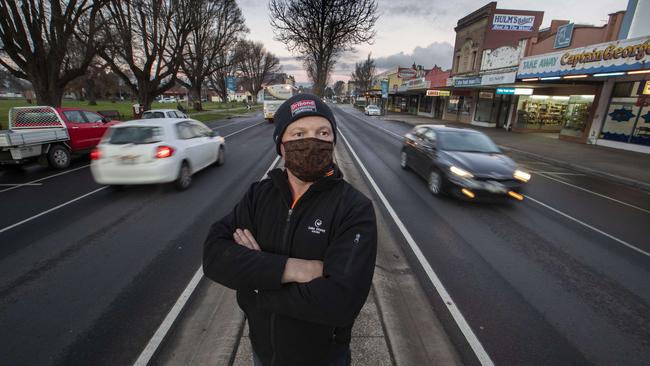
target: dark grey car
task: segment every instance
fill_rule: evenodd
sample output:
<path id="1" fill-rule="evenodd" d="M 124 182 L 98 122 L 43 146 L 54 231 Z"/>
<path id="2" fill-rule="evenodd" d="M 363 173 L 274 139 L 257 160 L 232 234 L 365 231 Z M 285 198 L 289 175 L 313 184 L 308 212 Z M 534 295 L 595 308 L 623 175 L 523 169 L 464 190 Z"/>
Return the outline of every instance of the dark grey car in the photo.
<path id="1" fill-rule="evenodd" d="M 500 150 L 489 137 L 479 131 L 446 127 L 438 125 L 419 125 L 406 134 L 400 160 L 402 168 L 409 168 L 426 179 L 429 190 L 434 194 L 448 193 L 460 198 L 473 199 L 503 197 L 512 197 L 520 201 L 523 197 L 520 193 L 524 184 L 530 180 L 530 174 L 517 168 L 517 164 Z"/>

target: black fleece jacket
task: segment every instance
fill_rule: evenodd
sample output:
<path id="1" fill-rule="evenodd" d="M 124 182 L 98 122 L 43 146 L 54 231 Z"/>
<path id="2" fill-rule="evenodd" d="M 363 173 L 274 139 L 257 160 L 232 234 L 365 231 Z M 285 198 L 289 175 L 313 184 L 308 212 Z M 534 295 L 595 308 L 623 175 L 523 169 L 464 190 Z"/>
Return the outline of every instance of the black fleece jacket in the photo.
<path id="1" fill-rule="evenodd" d="M 352 326 L 368 295 L 374 270 L 377 246 L 376 221 L 371 201 L 345 181 L 338 168 L 334 167 L 334 173 L 315 182 L 300 199 L 293 203 L 286 172 L 279 169 L 269 172 L 270 178 L 254 184 L 231 213 L 213 225 L 204 244 L 203 271 L 208 278 L 237 291 L 238 303 L 248 318 L 251 342 L 256 353 L 266 366 L 291 365 L 323 365 L 338 353 L 349 347 Z M 307 283 L 295 283 L 281 284 L 281 279 L 288 257 L 324 261 L 324 276 Z M 251 250 L 234 242 L 233 233 L 237 228 L 250 230 L 261 247 L 261 251 Z"/>

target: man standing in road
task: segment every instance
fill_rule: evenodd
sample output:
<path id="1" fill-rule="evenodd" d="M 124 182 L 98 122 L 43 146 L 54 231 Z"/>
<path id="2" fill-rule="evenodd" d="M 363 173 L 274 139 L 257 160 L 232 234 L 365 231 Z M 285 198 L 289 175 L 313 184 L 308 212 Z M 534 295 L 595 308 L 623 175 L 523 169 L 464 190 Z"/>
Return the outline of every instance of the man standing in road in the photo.
<path id="1" fill-rule="evenodd" d="M 315 95 L 299 94 L 289 99 L 278 108 L 274 118 L 277 124 L 274 134 L 276 150 L 285 160 L 285 170 L 276 169 L 269 172 L 269 178 L 253 184 L 231 213 L 213 225 L 204 245 L 203 270 L 207 277 L 237 291 L 237 299 L 248 320 L 255 365 L 273 366 L 310 365 L 350 365 L 351 328 L 368 295 L 373 275 L 377 248 L 376 219 L 371 201 L 346 182 L 333 160 L 333 147 L 336 140 L 336 121 L 330 108 Z"/>

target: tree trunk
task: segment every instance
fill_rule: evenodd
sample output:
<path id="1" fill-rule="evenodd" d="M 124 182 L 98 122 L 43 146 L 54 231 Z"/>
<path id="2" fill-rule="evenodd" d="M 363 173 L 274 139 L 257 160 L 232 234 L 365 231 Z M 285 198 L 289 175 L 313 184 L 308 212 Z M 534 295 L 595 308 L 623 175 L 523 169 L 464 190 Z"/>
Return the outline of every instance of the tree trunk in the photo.
<path id="1" fill-rule="evenodd" d="M 191 97 L 193 100 L 193 107 L 195 111 L 201 111 L 203 110 L 202 106 L 201 95 L 201 83 L 194 83 L 190 89 L 190 93 Z"/>
<path id="2" fill-rule="evenodd" d="M 62 103 L 62 97 L 64 92 L 63 88 L 58 88 L 54 86 L 49 85 L 45 86 L 41 84 L 34 83 L 33 85 L 34 91 L 36 95 L 37 104 L 40 105 L 56 107 L 60 107 Z"/>
<path id="3" fill-rule="evenodd" d="M 87 78 L 86 85 L 86 91 L 88 98 L 88 105 L 97 105 L 96 98 L 95 82 L 92 74 L 91 76 Z"/>

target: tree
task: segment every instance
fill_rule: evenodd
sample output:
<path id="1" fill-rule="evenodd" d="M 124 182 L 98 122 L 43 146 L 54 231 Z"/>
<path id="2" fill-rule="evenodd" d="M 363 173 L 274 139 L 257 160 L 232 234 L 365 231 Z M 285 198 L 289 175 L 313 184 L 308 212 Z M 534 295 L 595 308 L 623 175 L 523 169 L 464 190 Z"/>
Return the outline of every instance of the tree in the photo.
<path id="1" fill-rule="evenodd" d="M 375 35 L 374 26 L 378 18 L 377 13 L 377 5 L 375 0 L 271 0 L 269 5 L 271 24 L 274 28 L 275 39 L 287 45 L 288 50 L 299 55 L 312 82 L 314 91 L 317 95 L 322 96 L 330 74 L 338 58 L 345 51 L 352 50 L 355 45 L 363 43 L 371 43 Z"/>
<path id="2" fill-rule="evenodd" d="M 267 52 L 262 43 L 243 40 L 238 45 L 240 57 L 238 68 L 242 75 L 245 89 L 252 94 L 254 104 L 256 101 L 256 95 L 262 89 L 262 85 L 265 79 L 272 74 L 280 70 L 279 60 L 274 54 Z"/>
<path id="3" fill-rule="evenodd" d="M 200 10 L 193 12 L 190 18 L 190 32 L 187 44 L 183 53 L 183 62 L 181 67 L 188 82 L 181 81 L 184 86 L 189 87 L 195 110 L 202 110 L 201 99 L 201 90 L 208 77 L 222 68 L 227 68 L 227 53 L 236 44 L 239 37 L 248 30 L 245 25 L 242 13 L 235 0 L 200 0 Z"/>
<path id="4" fill-rule="evenodd" d="M 99 59 L 95 59 L 89 66 L 85 74 L 69 83 L 66 92 L 71 92 L 77 95 L 81 101 L 87 99 L 89 105 L 96 105 L 97 99 L 110 98 L 114 100 L 118 90 L 118 85 L 119 78 L 114 73 L 110 71 L 109 67 Z"/>
<path id="5" fill-rule="evenodd" d="M 369 90 L 371 86 L 373 77 L 375 76 L 375 64 L 374 59 L 371 58 L 371 54 L 368 54 L 367 59 L 361 62 L 357 62 L 355 65 L 355 70 L 352 74 L 351 77 L 355 84 L 358 89 L 362 92 Z"/>
<path id="6" fill-rule="evenodd" d="M 241 49 L 238 47 L 232 47 L 234 48 L 221 51 L 217 57 L 217 63 L 221 66 L 209 76 L 209 87 L 217 93 L 224 102 L 228 101 L 227 77 L 234 77 L 241 59 Z"/>
<path id="7" fill-rule="evenodd" d="M 74 79 L 84 74 L 95 54 L 98 39 L 97 34 L 98 29 L 97 16 L 104 5 L 104 0 L 32 0 L 28 1 L 0 0 L 0 64 L 15 77 L 30 81 L 36 94 L 37 103 L 44 105 L 60 106 L 66 85 Z"/>
<path id="8" fill-rule="evenodd" d="M 334 84 L 333 89 L 334 93 L 336 96 L 340 96 L 344 95 L 345 89 L 345 84 L 344 82 L 339 80 Z"/>
<path id="9" fill-rule="evenodd" d="M 99 54 L 111 68 L 137 96 L 140 104 L 149 110 L 155 97 L 174 86 L 182 60 L 182 54 L 190 29 L 190 17 L 197 11 L 192 8 L 197 6 L 199 0 L 111 0 L 102 13 L 102 17 L 107 26 L 103 27 L 108 46 L 99 50 Z"/>

